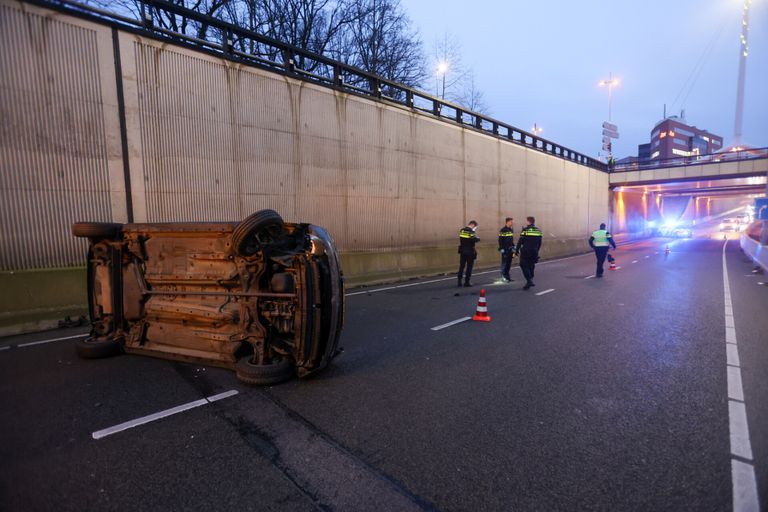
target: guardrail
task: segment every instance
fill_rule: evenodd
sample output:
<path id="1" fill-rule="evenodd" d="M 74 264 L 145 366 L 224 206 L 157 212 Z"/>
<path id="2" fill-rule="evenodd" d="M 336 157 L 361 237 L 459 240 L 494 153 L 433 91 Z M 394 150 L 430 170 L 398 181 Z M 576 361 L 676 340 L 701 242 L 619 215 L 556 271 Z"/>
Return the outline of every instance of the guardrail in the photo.
<path id="1" fill-rule="evenodd" d="M 607 164 L 526 131 L 407 86 L 318 54 L 304 50 L 233 24 L 163 0 L 136 1 L 140 14 L 139 19 L 71 0 L 50 1 L 46 0 L 23 0 L 29 3 L 111 25 L 124 30 L 194 48 L 219 57 L 315 83 L 344 92 L 393 104 L 533 149 L 608 173 Z"/>
<path id="2" fill-rule="evenodd" d="M 760 243 L 762 231 L 762 221 L 758 221 L 750 225 L 747 230 L 742 233 L 740 240 L 740 246 L 744 252 L 752 259 L 755 264 L 761 267 L 764 271 L 768 271 L 768 246 L 764 245 Z"/>
<path id="3" fill-rule="evenodd" d="M 636 162 L 619 164 L 609 167 L 609 172 L 613 173 L 620 172 L 628 172 L 642 170 L 651 170 L 661 168 L 665 168 L 707 164 L 734 161 L 768 158 L 768 148 L 754 148 L 737 151 L 731 151 L 690 156 L 661 159 L 640 163 Z"/>

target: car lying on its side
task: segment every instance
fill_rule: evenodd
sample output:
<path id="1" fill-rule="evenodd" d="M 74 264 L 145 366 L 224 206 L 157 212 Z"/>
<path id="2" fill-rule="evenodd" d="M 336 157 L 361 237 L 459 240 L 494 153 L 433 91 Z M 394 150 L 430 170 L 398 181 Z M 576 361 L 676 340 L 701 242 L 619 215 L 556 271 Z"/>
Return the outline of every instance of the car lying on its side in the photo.
<path id="1" fill-rule="evenodd" d="M 74 236 L 89 238 L 87 277 L 91 335 L 77 344 L 78 355 L 88 359 L 126 352 L 232 368 L 240 380 L 253 384 L 273 384 L 297 375 L 303 377 L 321 370 L 339 353 L 338 343 L 343 324 L 344 306 L 343 278 L 335 245 L 327 230 L 314 225 L 286 223 L 274 210 L 262 210 L 237 223 L 166 223 L 144 224 L 76 223 L 72 229 Z"/>

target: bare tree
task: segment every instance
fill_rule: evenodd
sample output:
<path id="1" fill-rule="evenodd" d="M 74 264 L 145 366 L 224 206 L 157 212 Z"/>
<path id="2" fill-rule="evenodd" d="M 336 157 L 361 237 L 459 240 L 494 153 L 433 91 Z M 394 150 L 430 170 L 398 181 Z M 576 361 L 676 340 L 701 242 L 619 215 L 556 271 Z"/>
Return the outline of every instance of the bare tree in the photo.
<path id="1" fill-rule="evenodd" d="M 426 77 L 422 44 L 417 32 L 411 28 L 410 21 L 402 9 L 399 0 L 357 0 L 352 8 L 356 11 L 356 21 L 350 25 L 348 30 L 340 40 L 336 51 L 340 59 L 349 64 L 393 81 L 412 87 L 418 86 Z M 397 95 L 393 90 L 388 92 Z"/>
<path id="2" fill-rule="evenodd" d="M 452 95 L 452 101 L 460 105 L 469 110 L 486 115 L 490 114 L 489 108 L 485 100 L 484 93 L 477 88 L 475 82 L 474 74 L 471 70 L 467 77 Z"/>
<path id="3" fill-rule="evenodd" d="M 431 75 L 435 80 L 435 95 L 445 99 L 451 100 L 455 89 L 461 85 L 466 79 L 469 73 L 462 61 L 462 55 L 461 46 L 456 37 L 446 32 L 443 37 L 437 40 L 433 46 L 431 69 Z M 425 88 L 430 89 L 430 84 L 425 82 Z"/>
<path id="4" fill-rule="evenodd" d="M 469 110 L 483 114 L 488 114 L 488 107 L 483 92 L 477 88 L 473 71 L 463 63 L 461 45 L 455 36 L 446 33 L 433 45 L 432 61 L 431 65 L 432 71 L 431 75 L 434 79 L 435 95 L 457 104 Z M 428 88 L 432 85 L 426 80 L 424 87 Z"/>

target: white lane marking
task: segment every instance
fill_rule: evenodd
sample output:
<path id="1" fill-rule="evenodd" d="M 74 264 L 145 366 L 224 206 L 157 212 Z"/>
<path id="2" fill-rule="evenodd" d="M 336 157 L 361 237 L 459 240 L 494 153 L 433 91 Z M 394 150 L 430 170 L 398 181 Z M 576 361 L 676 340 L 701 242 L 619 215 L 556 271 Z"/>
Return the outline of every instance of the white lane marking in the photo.
<path id="1" fill-rule="evenodd" d="M 472 317 L 465 317 L 458 319 L 438 326 L 432 327 L 431 330 L 436 331 L 464 322 L 468 320 L 471 320 Z"/>
<path id="2" fill-rule="evenodd" d="M 732 458 L 732 471 L 733 511 L 738 512 L 759 512 L 760 508 L 754 468 L 753 459 L 741 373 L 736 332 L 733 316 L 733 311 L 726 258 L 726 249 L 728 241 L 726 238 L 723 245 L 722 255 L 724 294 L 725 329 L 728 383 L 729 433 Z M 732 457 L 739 457 L 745 460 L 737 460 Z"/>
<path id="3" fill-rule="evenodd" d="M 0 347 L 0 351 L 7 350 L 11 348 L 11 346 L 2 346 L 4 347 Z"/>
<path id="4" fill-rule="evenodd" d="M 72 339 L 86 337 L 89 335 L 86 332 L 85 334 L 49 339 L 32 342 L 29 342 L 16 345 L 19 348 L 37 345 L 49 343 L 59 341 Z"/>
<path id="5" fill-rule="evenodd" d="M 645 258 L 647 259 L 651 256 L 648 255 L 646 255 Z"/>
<path id="6" fill-rule="evenodd" d="M 738 348 L 737 344 L 733 344 L 727 343 L 726 346 L 727 365 L 738 367 L 740 367 L 740 361 L 738 352 Z"/>
<path id="7" fill-rule="evenodd" d="M 344 294 L 346 297 L 376 293 L 396 289 L 417 286 L 439 282 L 448 281 L 458 279 L 455 275 L 453 276 L 439 279 L 386 287 L 369 290 L 363 290 Z M 536 265 L 542 265 L 560 262 L 591 255 L 591 252 L 577 255 L 540 262 Z M 492 273 L 499 273 L 498 269 L 478 272 L 474 272 L 473 275 L 482 275 Z"/>
<path id="8" fill-rule="evenodd" d="M 638 260 L 633 260 L 632 263 L 634 264 L 638 262 Z"/>
<path id="9" fill-rule="evenodd" d="M 555 291 L 555 289 L 548 289 L 541 292 L 534 294 L 538 296 L 539 296 Z"/>
<path id="10" fill-rule="evenodd" d="M 757 493 L 757 489 L 755 471 L 753 465 L 732 459 L 733 512 L 759 512 L 760 508 Z"/>
<path id="11" fill-rule="evenodd" d="M 595 277 L 595 274 L 591 275 L 590 275 L 584 278 L 585 279 L 590 279 Z"/>
<path id="12" fill-rule="evenodd" d="M 732 455 L 751 461 L 753 456 L 752 452 L 746 413 L 746 408 L 744 403 L 732 400 L 729 400 L 729 419 L 730 431 L 731 451 Z"/>
<path id="13" fill-rule="evenodd" d="M 743 390 L 741 376 L 741 372 L 739 367 L 727 366 L 728 397 L 731 399 L 743 402 L 744 400 Z"/>
<path id="14" fill-rule="evenodd" d="M 97 440 L 122 431 L 173 415 L 223 399 L 239 394 L 237 390 L 231 390 L 222 393 L 184 404 L 168 409 L 129 421 L 101 430 L 92 433 L 92 438 Z"/>
<path id="15" fill-rule="evenodd" d="M 453 280 L 455 281 L 458 277 L 454 276 L 444 278 L 426 281 L 421 281 L 419 282 L 374 289 L 370 290 L 362 290 L 345 294 L 345 297 L 368 294 L 397 289 L 410 287 Z M 490 270 L 488 271 L 476 272 L 472 275 L 480 275 L 499 272 L 497 270 Z"/>

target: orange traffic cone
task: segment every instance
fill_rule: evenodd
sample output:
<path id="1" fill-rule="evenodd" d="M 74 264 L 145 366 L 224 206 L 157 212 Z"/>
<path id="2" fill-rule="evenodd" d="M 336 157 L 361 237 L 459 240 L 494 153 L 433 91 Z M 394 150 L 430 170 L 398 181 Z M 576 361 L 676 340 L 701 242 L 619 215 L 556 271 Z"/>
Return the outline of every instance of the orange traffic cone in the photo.
<path id="1" fill-rule="evenodd" d="M 481 289 L 477 307 L 476 312 L 472 319 L 474 321 L 490 322 L 491 318 L 488 313 L 485 295 L 485 290 Z"/>
<path id="2" fill-rule="evenodd" d="M 617 267 L 615 261 L 615 260 L 610 261 L 609 270 L 615 271 L 616 269 L 617 271 Z"/>

